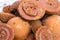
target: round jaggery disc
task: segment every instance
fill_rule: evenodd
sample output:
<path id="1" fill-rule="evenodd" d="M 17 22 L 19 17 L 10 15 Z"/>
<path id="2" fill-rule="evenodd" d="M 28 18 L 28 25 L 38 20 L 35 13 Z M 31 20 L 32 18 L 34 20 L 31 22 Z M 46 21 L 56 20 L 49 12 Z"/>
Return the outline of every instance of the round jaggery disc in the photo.
<path id="1" fill-rule="evenodd" d="M 5 24 L 4 24 L 0 22 L 0 40 L 13 40 L 14 38 L 14 31 L 9 25 Z"/>
<path id="2" fill-rule="evenodd" d="M 49 14 L 56 14 L 58 6 L 58 0 L 46 0 L 46 10 L 48 13 Z"/>
<path id="3" fill-rule="evenodd" d="M 11 6 L 12 5 L 7 5 L 9 6 L 6 6 L 3 8 L 3 12 L 9 13 L 14 10 Z"/>
<path id="4" fill-rule="evenodd" d="M 2 22 L 6 22 L 10 19 L 16 16 L 14 15 L 9 13 L 1 12 L 0 13 L 0 19 Z"/>
<path id="5" fill-rule="evenodd" d="M 41 5 L 44 9 L 45 8 L 47 14 L 56 14 L 58 6 L 58 0 L 35 0 L 40 4 L 43 4 Z M 40 2 L 38 2 L 38 1 L 39 1 Z"/>
<path id="6" fill-rule="evenodd" d="M 41 27 L 36 31 L 35 37 L 36 35 L 36 40 L 53 40 L 53 33 L 50 31 L 52 30 L 50 30 L 45 26 Z"/>
<path id="7" fill-rule="evenodd" d="M 56 13 L 58 6 L 58 0 L 38 0 L 39 2 L 38 1 L 39 5 L 41 3 L 43 8 L 45 8 L 46 12 L 49 14 L 56 14 Z"/>
<path id="8" fill-rule="evenodd" d="M 28 22 L 23 20 L 19 17 L 15 17 L 11 19 L 6 23 L 8 24 L 13 28 L 15 32 L 14 31 L 16 39 L 21 39 L 19 40 L 23 39 L 26 39 L 28 35 L 30 32 L 30 26 Z"/>
<path id="9" fill-rule="evenodd" d="M 53 15 L 47 18 L 43 21 L 44 23 L 44 25 L 48 26 L 50 30 L 52 30 L 54 36 L 54 40 L 60 40 L 60 16 L 56 15 Z"/>
<path id="10" fill-rule="evenodd" d="M 39 19 L 43 17 L 45 13 L 45 9 L 41 7 L 43 6 L 41 6 L 42 4 L 40 5 L 36 2 L 38 1 L 32 0 L 22 0 L 19 6 L 18 11 L 21 17 L 27 20 L 35 20 Z"/>

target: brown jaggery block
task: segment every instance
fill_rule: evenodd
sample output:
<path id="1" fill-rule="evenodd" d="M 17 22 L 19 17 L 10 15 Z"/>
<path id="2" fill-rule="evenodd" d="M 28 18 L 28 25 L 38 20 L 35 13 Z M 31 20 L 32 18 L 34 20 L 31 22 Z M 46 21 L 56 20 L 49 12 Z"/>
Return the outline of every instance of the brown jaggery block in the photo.
<path id="1" fill-rule="evenodd" d="M 30 23 L 33 33 L 35 33 L 36 32 L 38 28 L 42 26 L 42 24 L 40 20 L 34 20 L 36 21 L 31 21 Z"/>
<path id="2" fill-rule="evenodd" d="M 29 34 L 30 32 L 30 26 L 28 22 L 23 20 L 19 17 L 15 17 L 11 19 L 6 23 L 9 24 L 14 30 L 14 32 L 16 39 L 25 40 Z"/>
<path id="3" fill-rule="evenodd" d="M 9 6 L 5 6 L 3 9 L 3 12 L 10 13 L 11 13 L 11 11 L 15 10 L 10 6 L 12 5 L 8 5 Z"/>
<path id="4" fill-rule="evenodd" d="M 38 1 L 32 0 L 22 0 L 18 8 L 18 11 L 21 17 L 27 20 L 35 20 L 40 19 L 44 16 L 45 12 L 45 10 L 41 5 L 43 4 L 39 5 L 41 3 L 36 2 Z"/>
<path id="5" fill-rule="evenodd" d="M 0 22 L 0 40 L 13 40 L 14 38 L 14 32 L 13 28 L 10 28 L 12 27 L 7 24 L 3 24 L 5 23 Z"/>
<path id="6" fill-rule="evenodd" d="M 3 8 L 3 12 L 8 13 L 15 14 L 13 15 L 19 16 L 17 9 L 18 8 L 15 8 L 13 4 L 11 5 L 6 6 Z M 16 4 L 15 6 L 17 6 Z M 13 6 L 12 7 L 12 5 L 13 5 Z"/>
<path id="7" fill-rule="evenodd" d="M 9 13 L 1 12 L 0 13 L 0 19 L 2 22 L 6 22 L 10 19 L 16 16 L 14 15 Z"/>
<path id="8" fill-rule="evenodd" d="M 11 5 L 5 6 L 3 9 L 4 12 L 6 12 L 10 13 L 16 9 L 17 10 L 21 1 L 16 1 Z"/>
<path id="9" fill-rule="evenodd" d="M 40 27 L 38 30 L 37 30 L 35 34 L 36 40 L 54 40 L 52 31 L 47 27 L 45 26 Z"/>
<path id="10" fill-rule="evenodd" d="M 41 2 L 42 5 L 45 9 L 47 14 L 56 14 L 58 6 L 58 0 L 38 0 L 40 4 Z"/>
<path id="11" fill-rule="evenodd" d="M 54 40 L 60 40 L 60 16 L 56 15 L 51 15 L 53 16 L 48 17 L 44 20 L 43 21 L 44 25 L 48 26 L 49 28 L 52 32 L 54 36 Z"/>
<path id="12" fill-rule="evenodd" d="M 8 13 L 9 13 L 13 14 L 17 16 L 18 14 L 18 13 L 17 9 L 13 8 L 11 5 L 7 5 L 9 6 L 5 6 L 3 9 L 3 12 Z"/>
<path id="13" fill-rule="evenodd" d="M 31 33 L 28 37 L 27 40 L 35 40 L 34 34 Z"/>
<path id="14" fill-rule="evenodd" d="M 15 1 L 11 6 L 12 8 L 17 9 L 18 9 L 19 5 L 21 2 L 22 1 Z"/>
<path id="15" fill-rule="evenodd" d="M 49 14 L 56 14 L 58 6 L 58 0 L 46 0 L 46 12 Z"/>

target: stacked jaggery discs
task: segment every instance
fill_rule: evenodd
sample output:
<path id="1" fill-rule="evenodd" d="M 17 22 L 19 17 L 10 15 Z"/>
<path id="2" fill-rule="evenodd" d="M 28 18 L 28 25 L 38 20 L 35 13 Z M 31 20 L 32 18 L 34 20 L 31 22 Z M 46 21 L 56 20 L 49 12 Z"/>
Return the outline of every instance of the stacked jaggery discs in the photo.
<path id="1" fill-rule="evenodd" d="M 0 40 L 60 40 L 60 2 L 57 0 L 20 0 L 22 1 L 18 0 L 17 1 L 12 4 L 13 5 L 8 5 L 3 8 L 3 12 L 0 12 Z"/>
<path id="2" fill-rule="evenodd" d="M 30 23 L 32 27 L 32 32 L 33 30 L 36 40 L 53 40 L 53 35 L 52 31 L 47 27 L 49 26 L 44 26 L 40 23 L 42 22 L 38 20 L 35 21 Z M 35 31 L 36 32 L 34 32 L 34 31 Z"/>
<path id="3" fill-rule="evenodd" d="M 22 0 L 22 1 L 19 6 L 18 10 L 21 17 L 28 20 L 34 20 L 41 19 L 44 15 L 46 10 L 49 14 L 56 14 L 58 5 L 58 1 L 56 0 L 37 0 L 39 1 L 35 0 Z"/>

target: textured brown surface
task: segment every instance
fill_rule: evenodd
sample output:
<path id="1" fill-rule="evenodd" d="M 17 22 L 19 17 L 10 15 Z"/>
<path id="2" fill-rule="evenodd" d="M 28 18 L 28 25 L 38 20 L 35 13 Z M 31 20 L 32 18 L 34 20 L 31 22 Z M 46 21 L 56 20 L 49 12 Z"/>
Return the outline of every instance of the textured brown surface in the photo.
<path id="1" fill-rule="evenodd" d="M 12 8 L 17 9 L 18 9 L 19 5 L 21 2 L 22 1 L 18 1 L 14 2 L 11 6 Z"/>
<path id="2" fill-rule="evenodd" d="M 38 0 L 40 4 L 41 2 L 42 6 L 42 8 L 43 6 L 46 10 L 48 14 L 56 14 L 56 13 L 58 6 L 58 0 Z"/>
<path id="3" fill-rule="evenodd" d="M 15 36 L 16 38 L 21 40 L 22 39 L 26 39 L 26 38 L 28 35 L 30 31 L 30 26 L 28 22 L 26 22 L 20 18 L 19 17 L 15 17 L 11 19 L 10 19 L 7 24 L 9 24 L 9 25 L 13 27 L 11 28 L 13 28 L 15 32 Z"/>
<path id="4" fill-rule="evenodd" d="M 35 37 L 36 35 L 36 40 L 55 40 L 53 38 L 53 34 L 50 29 L 47 28 L 47 26 L 43 26 L 39 28 L 36 32 Z"/>
<path id="5" fill-rule="evenodd" d="M 43 17 L 45 13 L 45 9 L 43 9 L 41 5 L 43 4 L 39 5 L 41 4 L 34 0 L 22 0 L 19 6 L 18 11 L 21 17 L 27 20 L 35 20 L 39 19 Z"/>
<path id="6" fill-rule="evenodd" d="M 3 8 L 3 12 L 9 13 L 14 10 L 11 6 L 12 5 L 7 5 L 9 6 L 6 6 Z"/>
<path id="7" fill-rule="evenodd" d="M 58 2 L 58 5 L 57 14 L 60 15 L 60 2 Z"/>
<path id="8" fill-rule="evenodd" d="M 46 5 L 47 3 L 46 8 L 47 12 L 50 12 L 51 14 L 55 14 L 56 10 L 57 12 L 58 4 L 58 0 L 46 0 Z"/>
<path id="9" fill-rule="evenodd" d="M 14 15 L 9 13 L 1 12 L 0 13 L 0 19 L 2 22 L 6 22 L 10 19 L 16 16 Z"/>
<path id="10" fill-rule="evenodd" d="M 60 30 L 59 32 L 60 28 L 60 16 L 56 15 L 52 15 L 54 16 L 51 16 L 47 18 L 43 21 L 45 23 L 43 24 L 49 27 L 49 28 L 52 32 L 54 36 L 54 40 L 60 40 Z"/>
<path id="11" fill-rule="evenodd" d="M 8 25 L 0 22 L 0 40 L 13 40 L 14 38 L 14 30 Z"/>
<path id="12" fill-rule="evenodd" d="M 58 0 L 46 0 L 42 1 L 44 0 L 39 1 L 43 3 L 42 4 L 45 8 L 48 14 L 56 14 L 58 6 Z"/>

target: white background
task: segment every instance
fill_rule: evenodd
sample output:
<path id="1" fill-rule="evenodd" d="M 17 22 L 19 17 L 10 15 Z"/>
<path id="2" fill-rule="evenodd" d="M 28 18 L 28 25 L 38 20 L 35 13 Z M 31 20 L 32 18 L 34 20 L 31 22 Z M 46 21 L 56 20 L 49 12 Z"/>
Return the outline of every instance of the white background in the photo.
<path id="1" fill-rule="evenodd" d="M 18 0 L 0 0 L 0 12 L 2 12 L 3 7 L 7 5 L 10 5 L 16 1 Z M 60 3 L 60 0 L 58 0 L 59 1 Z"/>
<path id="2" fill-rule="evenodd" d="M 2 12 L 3 7 L 7 5 L 10 5 L 16 1 L 18 0 L 0 0 L 0 12 Z"/>

